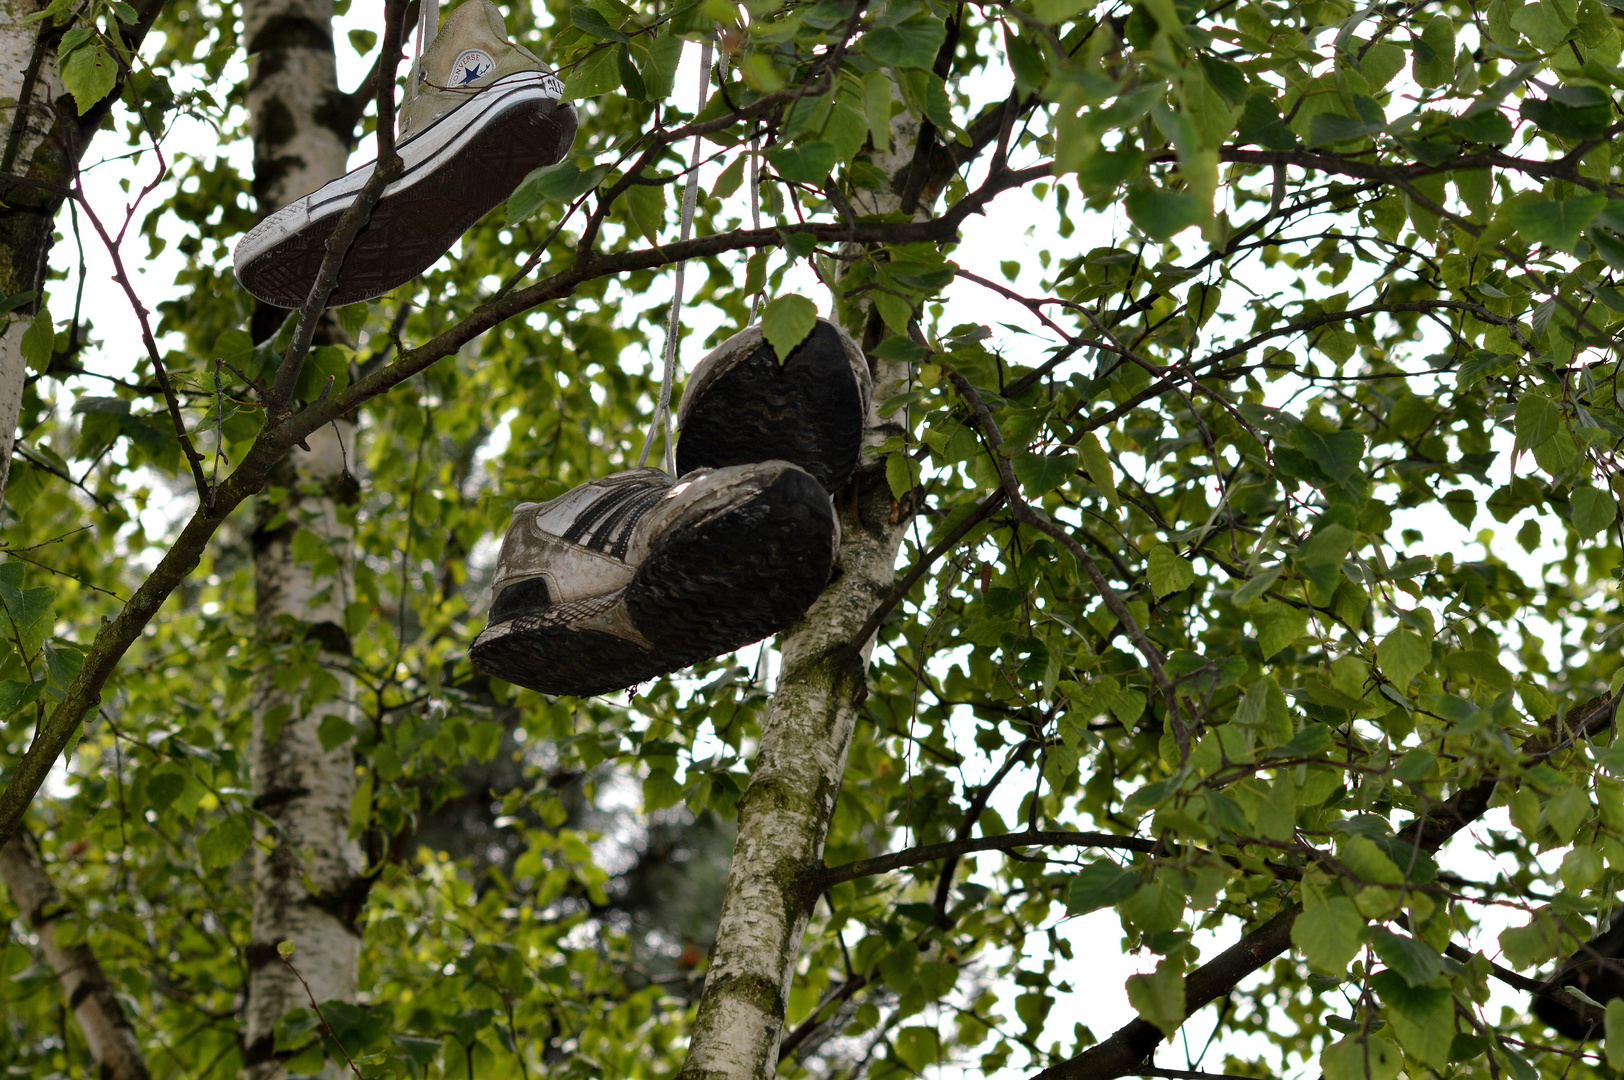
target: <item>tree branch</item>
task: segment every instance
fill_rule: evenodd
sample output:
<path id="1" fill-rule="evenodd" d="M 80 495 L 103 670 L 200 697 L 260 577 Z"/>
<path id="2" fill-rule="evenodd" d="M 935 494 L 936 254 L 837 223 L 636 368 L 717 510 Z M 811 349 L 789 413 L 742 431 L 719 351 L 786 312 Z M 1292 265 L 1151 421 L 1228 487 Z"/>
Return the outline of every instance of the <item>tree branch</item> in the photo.
<path id="1" fill-rule="evenodd" d="M 1021 847 L 1038 846 L 1072 846 L 1116 849 L 1151 854 L 1158 850 L 1157 840 L 1091 831 L 1034 831 L 1028 830 L 977 838 L 970 838 L 911 848 L 830 868 L 821 883 L 824 889 L 850 881 L 908 867 L 983 851 L 995 850 L 1008 852 Z"/>

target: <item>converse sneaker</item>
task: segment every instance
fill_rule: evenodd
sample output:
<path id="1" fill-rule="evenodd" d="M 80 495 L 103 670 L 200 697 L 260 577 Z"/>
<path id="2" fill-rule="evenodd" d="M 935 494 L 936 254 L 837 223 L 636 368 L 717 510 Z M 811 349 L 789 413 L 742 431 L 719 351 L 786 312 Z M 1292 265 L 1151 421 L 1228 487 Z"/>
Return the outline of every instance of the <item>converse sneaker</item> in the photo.
<path id="1" fill-rule="evenodd" d="M 680 436 L 675 450 L 678 475 L 697 469 L 774 459 L 789 461 L 811 473 L 830 493 L 843 487 L 856 467 L 870 402 L 871 377 L 864 354 L 854 341 L 834 323 L 820 318 L 810 334 L 780 365 L 773 347 L 765 341 L 759 326 L 751 326 L 727 339 L 700 362 L 687 383 L 678 412 Z"/>
<path id="2" fill-rule="evenodd" d="M 529 171 L 561 161 L 573 141 L 578 121 L 574 105 L 560 101 L 562 82 L 531 53 L 507 39 L 502 17 L 489 0 L 467 0 L 451 14 L 416 68 L 419 85 L 408 88 L 399 123 L 403 175 L 389 186 L 349 250 L 328 306 L 340 306 L 376 297 L 410 280 L 437 261 L 468 228 L 509 196 Z M 285 308 L 302 307 L 315 281 L 328 239 L 374 170 L 370 162 L 270 215 L 240 241 L 234 252 L 235 271 L 244 289 L 266 303 Z"/>
<path id="3" fill-rule="evenodd" d="M 519 505 L 498 554 L 488 626 L 476 637 L 469 654 L 475 667 L 513 683 L 546 693 L 583 696 L 620 690 L 765 638 L 800 617 L 829 580 L 839 532 L 829 496 L 810 474 L 785 461 L 770 461 L 692 473 L 676 481 L 659 469 L 628 470 L 583 485 L 547 503 Z"/>

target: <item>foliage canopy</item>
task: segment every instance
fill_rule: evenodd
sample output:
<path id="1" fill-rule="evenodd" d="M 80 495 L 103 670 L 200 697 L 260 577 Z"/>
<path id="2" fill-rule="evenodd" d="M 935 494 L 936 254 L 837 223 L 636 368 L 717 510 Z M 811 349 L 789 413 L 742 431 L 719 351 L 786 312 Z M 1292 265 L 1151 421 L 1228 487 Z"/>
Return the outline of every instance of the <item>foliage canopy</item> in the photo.
<path id="1" fill-rule="evenodd" d="M 680 1069 L 714 914 L 671 914 L 714 860 L 694 859 L 651 901 L 640 873 L 659 834 L 698 852 L 726 844 L 771 691 L 749 651 L 612 700 L 548 700 L 473 676 L 463 651 L 483 621 L 482 579 L 513 502 L 546 498 L 633 461 L 656 395 L 669 263 L 691 260 L 688 360 L 747 320 L 764 293 L 770 338 L 791 340 L 815 301 L 908 378 L 881 410 L 904 426 L 864 476 L 918 515 L 899 556 L 899 586 L 870 622 L 878 637 L 798 973 L 785 1002 L 784 1075 L 929 1075 L 944 1061 L 1056 1078 L 1128 1075 L 1197 1008 L 1217 1000 L 1218 1037 L 1253 1036 L 1222 1071 L 1263 1076 L 1318 1060 L 1327 1078 L 1565 1073 L 1573 1046 L 1490 992 L 1574 951 L 1609 914 L 1624 871 L 1624 751 L 1614 742 L 1624 413 L 1614 332 L 1624 320 L 1624 199 L 1617 186 L 1622 17 L 1603 0 L 1392 4 L 1067 0 L 515 5 L 514 34 L 565 72 L 583 127 L 570 160 L 532 178 L 419 282 L 338 315 L 345 341 L 309 352 L 292 418 L 266 417 L 261 398 L 293 330 L 256 347 L 228 247 L 253 221 L 249 180 L 219 150 L 245 137 L 237 6 L 169 0 L 137 52 L 125 3 L 46 8 L 77 109 L 122 95 L 98 149 L 169 167 L 123 258 L 157 256 L 166 222 L 183 224 L 181 294 L 157 313 L 164 373 L 129 342 L 101 342 L 69 290 L 4 302 L 32 323 L 22 441 L 6 493 L 0 826 L 15 829 L 23 804 L 81 934 L 122 992 L 155 1076 L 224 1077 L 236 1073 L 252 807 L 244 762 L 250 687 L 267 671 L 313 697 L 337 691 L 310 641 L 272 645 L 254 619 L 247 532 L 268 456 L 344 413 L 358 414 L 355 595 L 347 599 L 359 722 L 323 731 L 363 772 L 350 819 L 370 858 L 360 1005 L 329 1005 L 326 1018 L 365 1076 L 670 1076 Z M 83 1075 L 86 1056 L 18 913 L 0 953 L 0 1061 L 17 1076 Z M 1142 1019 L 1118 1032 L 1058 1029 L 1049 1013 L 1112 940 L 1071 936 L 1074 917 L 1110 906 L 1144 965 L 1121 991 Z M 715 31 L 721 59 L 697 116 L 674 80 L 683 45 Z M 695 239 L 673 240 L 688 135 L 706 140 Z M 332 1048 L 302 1011 L 278 1035 L 292 1072 L 319 1072 Z M 165 142 L 181 113 L 213 124 L 219 147 Z M 1605 1012 L 1606 1059 L 1624 1061 L 1624 1005 Z M 69 746 L 67 779 L 34 796 L 55 747 Z M 445 824 L 446 806 L 469 806 L 482 846 Z M 761 228 L 750 221 L 751 148 L 759 146 Z M 357 28 L 337 47 L 375 53 L 377 34 Z M 201 452 L 201 494 L 173 418 Z"/>

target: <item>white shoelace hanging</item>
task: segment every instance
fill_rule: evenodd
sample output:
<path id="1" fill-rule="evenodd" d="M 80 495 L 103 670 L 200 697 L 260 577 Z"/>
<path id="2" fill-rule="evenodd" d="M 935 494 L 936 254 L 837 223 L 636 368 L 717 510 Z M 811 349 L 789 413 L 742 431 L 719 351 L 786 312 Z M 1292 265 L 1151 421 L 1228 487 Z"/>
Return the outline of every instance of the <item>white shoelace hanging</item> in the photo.
<path id="1" fill-rule="evenodd" d="M 669 407 L 673 383 L 679 332 L 679 318 L 685 283 L 685 260 L 676 263 L 674 289 L 664 353 L 663 373 L 659 401 L 638 460 L 638 468 L 645 467 L 657 430 L 663 431 L 665 470 L 675 476 L 674 442 Z M 697 197 L 698 168 L 701 154 L 701 136 L 693 137 L 688 174 L 681 207 L 680 242 L 689 240 Z M 695 116 L 703 109 L 707 99 L 713 46 L 709 39 L 702 44 L 700 78 Z"/>
<path id="2" fill-rule="evenodd" d="M 406 90 L 405 100 L 409 101 L 416 96 L 419 84 L 423 77 L 422 62 L 427 46 L 438 34 L 438 0 L 420 0 L 420 8 L 415 33 L 414 56 Z"/>

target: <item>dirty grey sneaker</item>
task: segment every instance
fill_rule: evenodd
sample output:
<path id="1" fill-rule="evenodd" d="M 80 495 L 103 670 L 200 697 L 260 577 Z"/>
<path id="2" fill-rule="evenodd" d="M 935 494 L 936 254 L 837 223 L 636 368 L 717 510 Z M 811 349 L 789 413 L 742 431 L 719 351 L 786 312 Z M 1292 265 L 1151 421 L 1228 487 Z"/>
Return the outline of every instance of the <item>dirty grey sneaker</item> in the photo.
<path id="1" fill-rule="evenodd" d="M 474 667 L 510 682 L 546 693 L 584 696 L 621 690 L 770 636 L 803 614 L 829 581 L 839 531 L 828 494 L 809 473 L 784 461 L 770 461 L 692 473 L 676 481 L 659 469 L 630 469 L 581 486 L 547 503 L 522 503 L 515 511 L 497 561 L 489 622 L 469 650 Z"/>
<path id="2" fill-rule="evenodd" d="M 774 459 L 788 461 L 808 471 L 831 493 L 845 485 L 857 463 L 871 397 L 871 375 L 862 350 L 841 328 L 822 318 L 782 365 L 756 325 L 731 336 L 703 359 L 687 382 L 678 411 L 680 437 L 675 451 L 678 475 L 697 469 Z"/>
<path id="3" fill-rule="evenodd" d="M 404 174 L 388 187 L 349 250 L 327 306 L 340 306 L 380 296 L 428 269 L 473 224 L 508 197 L 531 170 L 560 162 L 573 142 L 578 122 L 574 106 L 560 100 L 563 83 L 531 53 L 507 39 L 501 15 L 488 0 L 468 0 L 453 11 L 418 65 L 419 86 L 409 87 L 398 125 Z M 284 308 L 301 308 L 314 284 L 328 239 L 375 169 L 370 162 L 268 216 L 236 245 L 234 262 L 239 283 L 259 300 Z"/>

